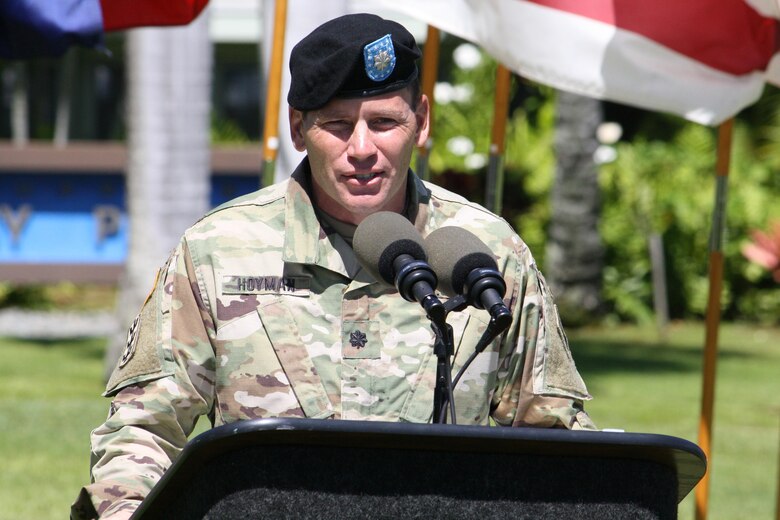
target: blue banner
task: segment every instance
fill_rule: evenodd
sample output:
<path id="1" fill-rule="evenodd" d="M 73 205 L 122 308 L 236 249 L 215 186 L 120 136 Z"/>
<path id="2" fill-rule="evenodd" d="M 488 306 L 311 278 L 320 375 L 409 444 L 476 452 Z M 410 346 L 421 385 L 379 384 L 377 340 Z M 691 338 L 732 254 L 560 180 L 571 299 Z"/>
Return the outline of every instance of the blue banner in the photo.
<path id="1" fill-rule="evenodd" d="M 128 251 L 128 219 L 125 202 L 125 180 L 122 174 L 40 174 L 39 173 L 0 173 L 0 268 L 4 264 L 123 264 Z M 241 195 L 259 189 L 259 177 L 242 175 L 213 175 L 211 179 L 211 193 L 210 202 L 213 207 Z"/>

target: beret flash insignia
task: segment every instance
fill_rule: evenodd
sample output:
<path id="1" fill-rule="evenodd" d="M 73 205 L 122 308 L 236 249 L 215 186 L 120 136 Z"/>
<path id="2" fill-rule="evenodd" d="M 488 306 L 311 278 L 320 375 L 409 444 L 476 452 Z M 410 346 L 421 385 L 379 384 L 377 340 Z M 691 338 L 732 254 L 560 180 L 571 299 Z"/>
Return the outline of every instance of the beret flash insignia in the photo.
<path id="1" fill-rule="evenodd" d="M 366 73 L 371 80 L 378 82 L 383 81 L 391 75 L 396 65 L 396 58 L 391 35 L 387 34 L 381 38 L 371 43 L 367 44 L 364 48 L 364 60 Z"/>

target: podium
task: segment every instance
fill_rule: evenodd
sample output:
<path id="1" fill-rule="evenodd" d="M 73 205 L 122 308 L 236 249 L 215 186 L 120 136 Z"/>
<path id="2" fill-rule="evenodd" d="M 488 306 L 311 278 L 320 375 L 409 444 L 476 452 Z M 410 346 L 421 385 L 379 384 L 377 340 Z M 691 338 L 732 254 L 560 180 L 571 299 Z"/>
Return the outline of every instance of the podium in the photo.
<path id="1" fill-rule="evenodd" d="M 132 519 L 311 519 L 418 518 L 477 519 L 508 518 L 662 519 L 677 518 L 677 506 L 707 471 L 704 453 L 693 443 L 674 437 L 654 434 L 495 427 L 278 418 L 237 422 L 215 428 L 194 438 L 136 511 Z"/>

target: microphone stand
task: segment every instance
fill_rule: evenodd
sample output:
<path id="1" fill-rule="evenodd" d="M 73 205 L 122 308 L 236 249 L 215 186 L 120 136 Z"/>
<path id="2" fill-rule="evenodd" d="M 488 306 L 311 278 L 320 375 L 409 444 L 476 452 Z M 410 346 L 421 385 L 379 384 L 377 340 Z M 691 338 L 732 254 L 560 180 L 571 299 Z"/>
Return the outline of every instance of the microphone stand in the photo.
<path id="1" fill-rule="evenodd" d="M 446 316 L 452 311 L 464 309 L 468 304 L 465 297 L 459 295 L 443 304 L 444 313 L 437 319 L 429 315 L 432 328 L 435 334 L 434 353 L 437 357 L 437 366 L 436 383 L 434 391 L 432 422 L 436 424 L 446 424 L 448 407 L 452 423 L 457 425 L 453 393 L 453 384 L 451 374 L 451 359 L 454 353 L 453 327 L 446 322 Z"/>
<path id="2" fill-rule="evenodd" d="M 432 321 L 432 328 L 436 336 L 434 344 L 434 353 L 437 357 L 437 369 L 433 403 L 434 408 L 433 413 L 433 423 L 446 423 L 446 416 L 447 406 L 449 406 L 453 424 L 456 424 L 453 395 L 452 391 L 451 366 L 450 360 L 454 353 L 453 333 L 451 325 L 444 323 L 442 327 Z"/>
<path id="3" fill-rule="evenodd" d="M 446 419 L 446 408 L 449 403 L 453 425 L 456 421 L 452 389 L 451 368 L 450 358 L 454 355 L 453 329 L 446 321 L 447 314 L 456 308 L 463 309 L 467 304 L 465 297 L 457 297 L 443 304 L 433 291 L 438 282 L 434 272 L 426 262 L 418 260 L 404 253 L 394 258 L 393 265 L 395 273 L 394 283 L 402 297 L 408 301 L 417 301 L 424 309 L 428 318 L 431 322 L 431 327 L 435 335 L 434 353 L 437 357 L 437 372 L 434 399 L 433 423 L 443 423 Z"/>

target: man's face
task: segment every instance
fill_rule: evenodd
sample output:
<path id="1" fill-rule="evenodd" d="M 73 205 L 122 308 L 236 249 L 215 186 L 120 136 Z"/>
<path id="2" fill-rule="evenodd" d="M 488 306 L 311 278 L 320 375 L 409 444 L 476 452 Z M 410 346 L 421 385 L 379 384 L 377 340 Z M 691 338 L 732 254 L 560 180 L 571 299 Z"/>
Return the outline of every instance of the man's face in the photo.
<path id="1" fill-rule="evenodd" d="M 408 88 L 375 97 L 332 100 L 322 108 L 304 114 L 298 110 L 290 109 L 290 125 L 293 142 L 297 150 L 307 152 L 311 166 L 315 201 L 320 209 L 338 220 L 358 224 L 368 215 L 382 210 L 401 212 L 405 204 L 407 173 L 414 147 L 423 145 L 428 135 L 428 102 L 424 95 L 415 110 L 411 106 Z"/>

